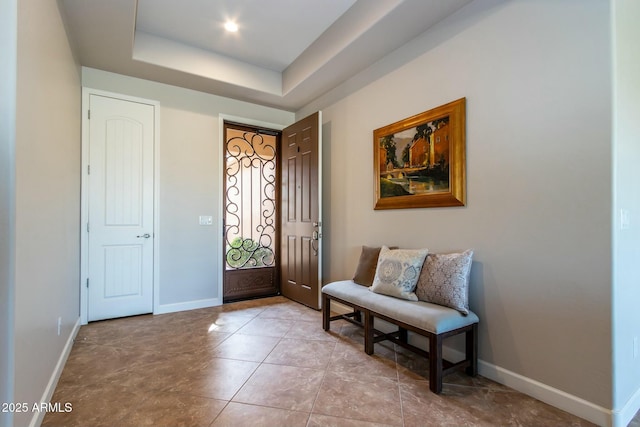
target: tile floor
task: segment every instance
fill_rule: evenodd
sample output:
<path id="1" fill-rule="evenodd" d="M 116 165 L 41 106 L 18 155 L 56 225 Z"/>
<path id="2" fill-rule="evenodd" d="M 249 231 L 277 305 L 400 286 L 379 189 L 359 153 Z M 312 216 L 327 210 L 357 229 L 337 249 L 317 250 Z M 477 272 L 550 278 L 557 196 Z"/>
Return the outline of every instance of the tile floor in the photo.
<path id="1" fill-rule="evenodd" d="M 427 360 L 387 343 L 376 344 L 375 355 L 369 357 L 363 352 L 361 329 L 346 322 L 332 322 L 332 333 L 322 331 L 321 313 L 280 297 L 225 304 L 220 307 L 154 316 L 149 315 L 92 323 L 81 328 L 51 402 L 71 403 L 73 411 L 66 413 L 47 413 L 42 426 L 283 426 L 370 426 L 584 426 L 590 423 L 482 377 L 471 378 L 461 373 L 445 377 L 444 393 L 436 396 L 428 389 Z"/>

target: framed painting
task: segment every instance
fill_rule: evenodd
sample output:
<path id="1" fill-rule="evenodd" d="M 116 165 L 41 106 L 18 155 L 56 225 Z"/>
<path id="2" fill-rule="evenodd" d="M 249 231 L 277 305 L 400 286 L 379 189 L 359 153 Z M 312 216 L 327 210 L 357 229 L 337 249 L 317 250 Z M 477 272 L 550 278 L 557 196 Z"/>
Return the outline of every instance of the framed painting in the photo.
<path id="1" fill-rule="evenodd" d="M 464 206 L 466 202 L 465 109 L 466 98 L 463 98 L 375 130 L 373 134 L 374 164 L 374 209 L 387 209 Z"/>

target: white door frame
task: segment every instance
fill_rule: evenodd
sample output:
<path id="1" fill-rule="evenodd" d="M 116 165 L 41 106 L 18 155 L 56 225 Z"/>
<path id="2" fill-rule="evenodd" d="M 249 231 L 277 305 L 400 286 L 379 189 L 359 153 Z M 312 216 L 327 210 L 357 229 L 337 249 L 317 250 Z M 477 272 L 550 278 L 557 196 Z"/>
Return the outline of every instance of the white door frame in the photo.
<path id="1" fill-rule="evenodd" d="M 261 121 L 243 117 L 223 114 L 219 114 L 219 139 L 220 143 L 219 150 L 219 160 L 218 165 L 220 173 L 220 184 L 218 193 L 217 208 L 217 215 L 214 220 L 216 229 L 221 231 L 219 236 L 222 236 L 223 231 L 222 219 L 224 216 L 224 195 L 222 190 L 224 183 L 225 176 L 224 171 L 225 142 L 224 127 L 224 122 L 229 121 L 250 126 L 262 127 L 267 129 L 282 130 L 290 124 L 284 125 Z M 223 257 L 219 256 L 217 261 L 218 277 L 218 295 L 220 303 L 222 304 L 223 298 L 224 268 Z M 220 247 L 222 251 L 221 255 L 225 252 L 223 246 L 224 241 L 222 237 L 219 241 Z"/>
<path id="2" fill-rule="evenodd" d="M 154 236 L 153 243 L 153 313 L 157 312 L 159 304 L 159 247 L 160 237 L 158 232 L 159 228 L 159 145 L 160 136 L 159 131 L 160 103 L 156 101 L 109 92 L 90 88 L 82 87 L 82 151 L 81 187 L 80 258 L 80 320 L 83 325 L 88 324 L 88 296 L 87 281 L 89 276 L 88 259 L 88 249 L 89 251 L 87 224 L 89 220 L 88 168 L 89 162 L 89 107 L 90 95 L 97 95 L 154 106 L 154 139 L 153 146 L 154 156 L 153 160 L 154 168 L 154 192 L 153 215 L 154 221 L 153 232 Z"/>

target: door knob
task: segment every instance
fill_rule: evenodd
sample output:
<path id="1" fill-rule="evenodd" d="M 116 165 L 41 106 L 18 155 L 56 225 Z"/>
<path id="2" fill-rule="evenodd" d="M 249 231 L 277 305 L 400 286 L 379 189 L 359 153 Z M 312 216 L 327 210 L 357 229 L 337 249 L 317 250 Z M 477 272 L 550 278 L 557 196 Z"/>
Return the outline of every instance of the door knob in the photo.
<path id="1" fill-rule="evenodd" d="M 152 236 L 148 233 L 144 233 L 146 234 L 135 236 L 138 238 L 143 238 L 147 239 L 151 237 Z"/>

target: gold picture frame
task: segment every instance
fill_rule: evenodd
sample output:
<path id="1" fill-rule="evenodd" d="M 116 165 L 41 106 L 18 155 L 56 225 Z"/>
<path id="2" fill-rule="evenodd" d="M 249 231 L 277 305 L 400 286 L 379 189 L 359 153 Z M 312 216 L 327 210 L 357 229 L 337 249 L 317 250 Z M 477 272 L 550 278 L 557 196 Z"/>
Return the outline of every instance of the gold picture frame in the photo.
<path id="1" fill-rule="evenodd" d="M 465 134 L 466 98 L 462 98 L 375 130 L 373 134 L 374 164 L 374 210 L 389 209 L 464 206 L 466 202 L 466 159 Z"/>

